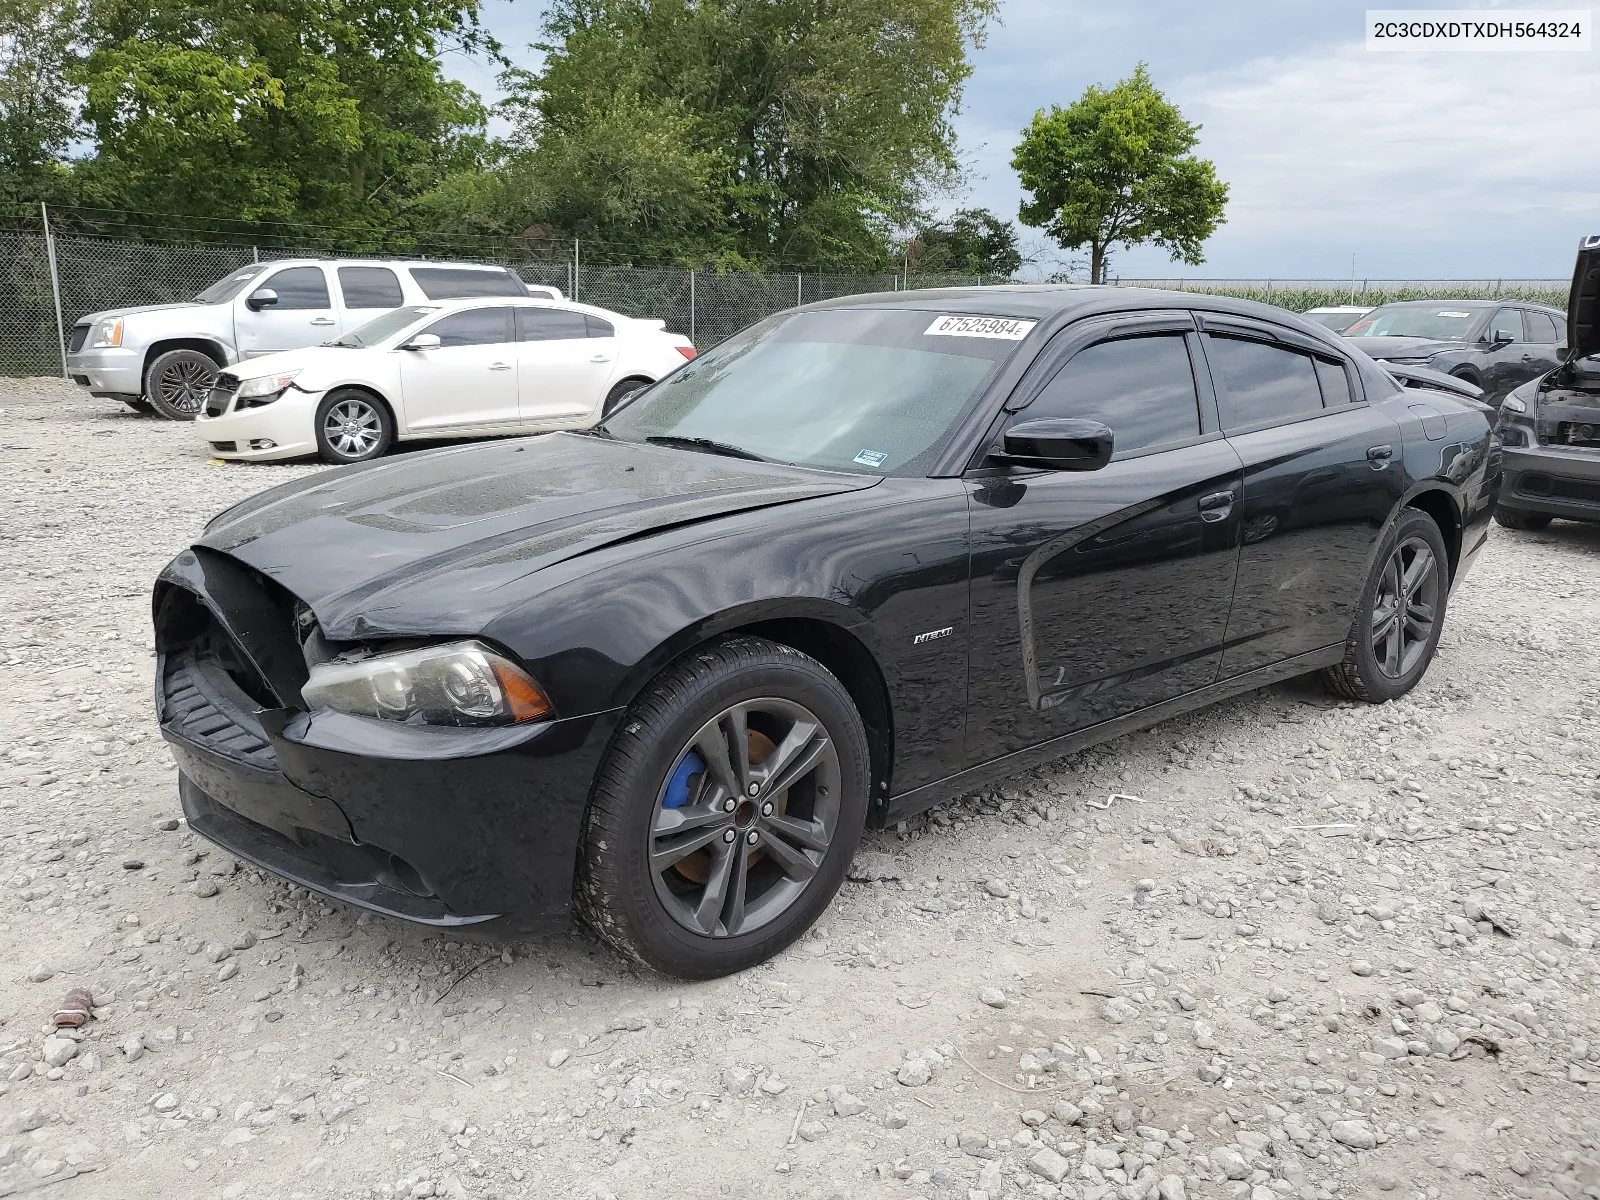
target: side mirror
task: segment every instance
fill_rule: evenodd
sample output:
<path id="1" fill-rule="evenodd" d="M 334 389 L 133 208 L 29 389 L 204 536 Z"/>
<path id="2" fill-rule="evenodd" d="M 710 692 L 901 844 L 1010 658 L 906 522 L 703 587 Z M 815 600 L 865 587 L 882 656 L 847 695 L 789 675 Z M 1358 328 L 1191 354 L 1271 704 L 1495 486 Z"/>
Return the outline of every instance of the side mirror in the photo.
<path id="1" fill-rule="evenodd" d="M 1086 471 L 1098 470 L 1108 464 L 1114 449 L 1113 430 L 1098 422 L 1080 419 L 1057 419 L 1047 418 L 1019 422 L 1006 431 L 1003 438 L 1003 458 L 1057 470 Z"/>
<path id="2" fill-rule="evenodd" d="M 441 340 L 438 335 L 431 333 L 419 333 L 400 348 L 410 351 L 422 351 L 440 348 Z"/>
<path id="3" fill-rule="evenodd" d="M 1511 344 L 1515 339 L 1507 330 L 1497 330 L 1491 332 L 1489 339 L 1491 345 L 1496 347 Z"/>
<path id="4" fill-rule="evenodd" d="M 252 311 L 258 312 L 263 309 L 278 304 L 278 294 L 271 288 L 261 288 L 249 295 L 245 301 L 246 307 Z"/>

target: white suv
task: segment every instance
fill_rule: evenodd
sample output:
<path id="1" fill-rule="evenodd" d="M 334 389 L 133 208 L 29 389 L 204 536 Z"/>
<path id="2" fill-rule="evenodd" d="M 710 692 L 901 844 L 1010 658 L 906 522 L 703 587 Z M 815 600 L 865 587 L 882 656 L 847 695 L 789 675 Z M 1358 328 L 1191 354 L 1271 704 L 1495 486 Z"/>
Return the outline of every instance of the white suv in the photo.
<path id="1" fill-rule="evenodd" d="M 188 302 L 107 310 L 83 317 L 71 330 L 67 363 L 70 377 L 94 396 L 119 400 L 140 411 L 154 410 L 173 420 L 192 420 L 199 411 L 220 369 L 256 357 L 331 341 L 388 311 L 407 305 L 470 297 L 528 297 L 561 300 L 559 289 L 527 285 L 508 268 L 484 264 L 425 261 L 338 259 L 288 259 L 248 265 L 229 274 Z"/>

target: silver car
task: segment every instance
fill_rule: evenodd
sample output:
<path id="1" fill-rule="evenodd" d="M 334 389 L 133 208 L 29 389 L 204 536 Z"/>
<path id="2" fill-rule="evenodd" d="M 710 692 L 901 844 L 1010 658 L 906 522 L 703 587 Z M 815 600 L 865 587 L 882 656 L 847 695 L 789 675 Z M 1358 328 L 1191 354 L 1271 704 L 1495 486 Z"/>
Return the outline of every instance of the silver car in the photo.
<path id="1" fill-rule="evenodd" d="M 330 341 L 386 312 L 410 304 L 478 296 L 529 296 L 561 300 L 559 289 L 525 284 L 512 270 L 494 265 L 429 261 L 334 259 L 288 259 L 248 265 L 230 273 L 188 302 L 112 309 L 83 316 L 70 331 L 67 364 L 70 377 L 93 396 L 118 400 L 139 411 L 155 411 L 173 420 L 191 421 L 200 410 L 219 370 L 247 359 Z"/>

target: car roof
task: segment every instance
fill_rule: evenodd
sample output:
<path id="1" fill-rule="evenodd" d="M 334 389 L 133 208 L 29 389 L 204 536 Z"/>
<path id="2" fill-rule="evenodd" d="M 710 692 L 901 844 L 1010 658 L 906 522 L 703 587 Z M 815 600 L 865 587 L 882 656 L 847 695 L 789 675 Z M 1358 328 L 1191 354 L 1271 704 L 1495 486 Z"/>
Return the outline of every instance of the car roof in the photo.
<path id="1" fill-rule="evenodd" d="M 405 267 L 410 268 L 440 268 L 478 270 L 489 272 L 509 272 L 511 268 L 497 264 L 465 261 L 421 259 L 333 257 L 332 256 L 273 259 L 258 264 L 264 266 L 308 265 Z"/>
<path id="2" fill-rule="evenodd" d="M 1378 307 L 1385 308 L 1413 308 L 1436 307 L 1440 305 L 1450 305 L 1458 308 L 1479 309 L 1502 306 L 1530 309 L 1556 315 L 1564 315 L 1560 310 L 1537 302 L 1515 299 L 1492 300 L 1488 299 L 1461 299 L 1447 298 L 1388 302 Z"/>
<path id="3" fill-rule="evenodd" d="M 1321 313 L 1367 312 L 1372 310 L 1372 306 L 1356 305 L 1335 305 L 1315 307 L 1304 311 L 1304 314 Z"/>
<path id="4" fill-rule="evenodd" d="M 427 308 L 441 312 L 460 311 L 476 307 L 505 306 L 560 309 L 585 313 L 613 322 L 628 322 L 634 320 L 621 313 L 565 298 L 555 298 L 542 296 L 491 295 L 487 296 L 459 297 L 423 300 L 406 304 L 399 307 Z"/>

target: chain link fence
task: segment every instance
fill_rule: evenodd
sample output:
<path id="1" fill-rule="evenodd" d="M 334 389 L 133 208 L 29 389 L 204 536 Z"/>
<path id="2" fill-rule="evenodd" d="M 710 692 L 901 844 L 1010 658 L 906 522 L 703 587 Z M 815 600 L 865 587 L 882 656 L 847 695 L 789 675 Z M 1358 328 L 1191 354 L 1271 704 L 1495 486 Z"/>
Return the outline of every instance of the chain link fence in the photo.
<path id="1" fill-rule="evenodd" d="M 252 261 L 302 256 L 289 249 L 267 250 L 236 243 L 166 243 L 26 231 L 0 233 L 0 375 L 57 374 L 63 370 L 63 333 L 88 312 L 186 300 L 238 267 Z M 997 284 L 1006 279 L 955 274 L 729 273 L 684 268 L 590 264 L 579 257 L 499 254 L 476 257 L 513 268 L 529 283 L 555 286 L 574 299 L 637 317 L 659 319 L 705 348 L 772 314 L 794 306 L 842 296 L 918 288 Z M 1118 279 L 1117 284 L 1243 296 L 1298 310 L 1324 304 L 1361 303 L 1373 305 L 1397 299 L 1486 297 L 1529 299 L 1564 307 L 1567 280 L 1199 280 L 1181 279 Z M 342 257 L 319 249 L 315 257 Z"/>

